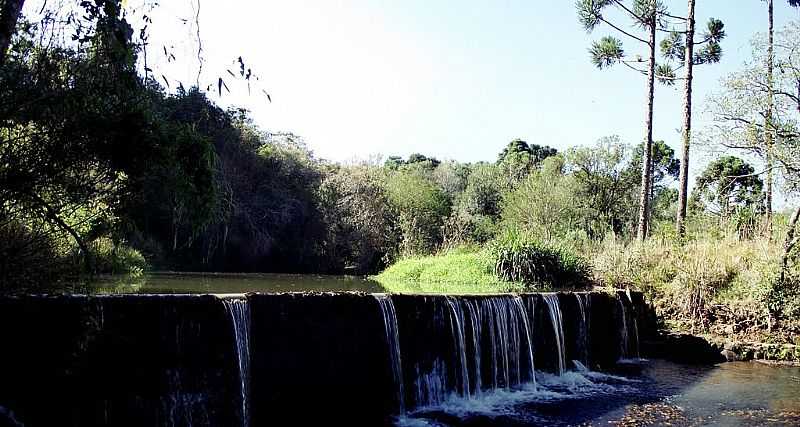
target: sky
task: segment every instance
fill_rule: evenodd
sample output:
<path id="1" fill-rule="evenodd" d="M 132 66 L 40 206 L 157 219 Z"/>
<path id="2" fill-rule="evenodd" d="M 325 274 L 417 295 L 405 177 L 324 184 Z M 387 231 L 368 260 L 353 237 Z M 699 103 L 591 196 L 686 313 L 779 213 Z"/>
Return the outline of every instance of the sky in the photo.
<path id="1" fill-rule="evenodd" d="M 573 0 L 538 1 L 342 0 L 287 0 L 281 1 L 199 0 L 200 12 L 196 15 L 197 0 L 163 0 L 151 15 L 149 64 L 175 87 L 180 80 L 187 87 L 195 81 L 198 68 L 195 19 L 198 15 L 204 63 L 200 86 L 215 85 L 218 77 L 224 77 L 232 92 L 211 96 L 221 104 L 246 107 L 262 130 L 292 132 L 303 137 L 318 157 L 336 161 L 419 152 L 442 159 L 465 161 L 492 161 L 507 143 L 515 138 L 564 150 L 572 146 L 592 144 L 602 136 L 617 135 L 632 145 L 645 138 L 646 78 L 622 66 L 600 71 L 591 64 L 587 50 L 593 40 L 614 32 L 602 26 L 589 35 L 579 25 Z M 704 98 L 718 87 L 719 78 L 737 69 L 749 57 L 751 37 L 766 28 L 766 6 L 762 0 L 699 0 L 695 11 L 700 28 L 710 16 L 723 20 L 726 30 L 722 63 L 695 68 L 695 129 L 703 129 Z M 656 88 L 654 138 L 664 140 L 678 152 L 682 119 L 682 85 Z M 249 93 L 243 83 L 234 81 L 225 70 L 237 71 L 235 60 L 240 56 L 260 79 Z M 783 0 L 775 0 L 776 29 L 800 15 Z M 686 1 L 665 0 L 672 13 L 685 15 Z M 141 14 L 142 0 L 128 0 L 128 7 Z M 626 52 L 641 52 L 639 45 L 625 40 Z M 176 55 L 176 61 L 165 62 L 163 46 Z M 705 161 L 698 159 L 691 168 L 695 175 Z M 267 102 L 260 89 L 269 92 L 273 102 Z"/>

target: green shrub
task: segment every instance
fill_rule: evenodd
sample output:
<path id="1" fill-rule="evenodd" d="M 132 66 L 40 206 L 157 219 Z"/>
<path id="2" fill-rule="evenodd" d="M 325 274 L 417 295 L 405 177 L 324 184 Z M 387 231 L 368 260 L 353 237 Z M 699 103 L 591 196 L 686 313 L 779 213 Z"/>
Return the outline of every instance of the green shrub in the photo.
<path id="1" fill-rule="evenodd" d="M 492 252 L 495 260 L 494 269 L 496 276 L 505 281 L 520 282 L 530 287 L 558 289 L 570 289 L 587 287 L 591 284 L 589 264 L 584 258 L 563 247 L 512 236 L 494 241 Z"/>
<path id="2" fill-rule="evenodd" d="M 487 250 L 481 250 L 473 246 L 461 246 L 435 255 L 427 256 L 414 256 L 401 259 L 381 273 L 374 277 L 387 291 L 397 293 L 442 293 L 459 294 L 492 293 L 516 291 L 522 290 L 522 286 L 518 283 L 514 283 L 503 281 L 496 277 L 493 272 L 494 260 L 491 252 Z"/>
<path id="3" fill-rule="evenodd" d="M 93 241 L 90 246 L 93 254 L 95 271 L 100 274 L 126 274 L 134 276 L 139 276 L 147 269 L 148 265 L 146 260 L 142 254 L 137 250 L 121 244 L 116 244 L 110 238 L 102 237 Z"/>
<path id="4" fill-rule="evenodd" d="M 21 223 L 12 221 L 3 223 L 0 219 L 0 293 L 9 292 L 32 291 L 45 291 L 57 288 L 63 282 L 78 276 L 80 268 L 78 264 L 73 262 L 59 251 L 59 243 L 51 235 L 37 231 Z"/>

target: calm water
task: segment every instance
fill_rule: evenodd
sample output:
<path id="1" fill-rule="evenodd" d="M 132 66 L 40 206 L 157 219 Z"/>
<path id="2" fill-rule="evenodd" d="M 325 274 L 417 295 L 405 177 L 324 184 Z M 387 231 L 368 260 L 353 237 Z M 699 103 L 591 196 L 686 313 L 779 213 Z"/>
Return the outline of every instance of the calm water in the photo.
<path id="1" fill-rule="evenodd" d="M 349 276 L 266 274 L 212 273 L 207 274 L 193 273 L 149 273 L 140 278 L 134 279 L 126 277 L 108 277 L 102 278 L 91 286 L 91 290 L 101 293 L 240 293 L 255 292 L 270 293 L 315 291 L 316 292 L 355 291 L 374 293 L 383 292 L 383 287 L 378 283 L 363 277 Z"/>
<path id="2" fill-rule="evenodd" d="M 572 371 L 560 377 L 537 373 L 537 385 L 509 391 L 491 393 L 471 400 L 454 398 L 442 405 L 417 411 L 398 421 L 398 426 L 508 426 L 720 426 L 800 426 L 800 368 L 767 366 L 755 363 L 738 362 L 709 367 L 693 367 L 661 361 L 646 361 L 635 367 L 612 374 Z"/>

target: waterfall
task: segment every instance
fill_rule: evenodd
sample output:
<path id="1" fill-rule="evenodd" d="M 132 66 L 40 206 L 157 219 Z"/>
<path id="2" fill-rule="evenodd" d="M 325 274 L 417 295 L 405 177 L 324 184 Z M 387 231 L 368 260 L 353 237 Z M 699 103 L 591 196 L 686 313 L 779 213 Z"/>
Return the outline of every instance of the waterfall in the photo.
<path id="1" fill-rule="evenodd" d="M 559 367 L 559 375 L 562 375 L 565 371 L 566 360 L 564 340 L 564 336 L 562 316 L 557 294 L 543 294 L 542 297 L 547 305 L 552 325 L 557 347 Z"/>
<path id="2" fill-rule="evenodd" d="M 529 324 L 528 314 L 525 310 L 523 302 L 521 297 L 515 296 L 513 300 L 515 308 L 519 316 L 522 320 L 523 327 L 527 343 L 527 352 L 529 367 L 530 368 L 528 373 L 530 381 L 535 384 L 534 356 L 533 353 L 533 335 L 532 320 Z M 533 311 L 531 311 L 530 317 L 533 318 Z"/>
<path id="3" fill-rule="evenodd" d="M 620 357 L 623 358 L 630 356 L 630 349 L 628 329 L 627 323 L 627 314 L 624 303 L 621 298 L 617 292 L 616 298 L 621 311 L 621 333 L 620 348 L 621 352 Z"/>
<path id="4" fill-rule="evenodd" d="M 234 335 L 236 343 L 236 354 L 238 362 L 240 381 L 241 415 L 242 427 L 248 427 L 249 423 L 249 406 L 248 389 L 250 357 L 249 353 L 250 343 L 250 311 L 247 299 L 223 299 L 224 306 L 231 318 Z"/>
<path id="5" fill-rule="evenodd" d="M 640 358 L 639 332 L 638 329 L 638 322 L 632 298 L 630 289 L 625 290 L 625 294 L 631 306 L 634 311 L 634 315 L 632 317 L 632 322 L 634 330 L 634 334 L 635 354 L 636 358 Z"/>
<path id="6" fill-rule="evenodd" d="M 622 328 L 621 333 L 622 337 L 621 344 L 621 357 L 625 358 L 632 357 L 640 358 L 638 328 L 638 322 L 635 315 L 629 317 L 623 300 L 621 294 L 624 294 L 633 308 L 633 303 L 630 296 L 630 292 L 629 290 L 625 292 L 616 292 L 616 298 L 621 309 L 622 321 Z M 633 343 L 631 343 L 631 339 L 628 327 L 630 323 L 633 327 Z"/>
<path id="7" fill-rule="evenodd" d="M 405 414 L 404 387 L 402 369 L 402 363 L 399 338 L 398 326 L 395 307 L 389 295 L 381 294 L 374 294 L 382 313 L 387 345 L 388 345 L 391 367 L 397 391 L 397 398 L 400 414 Z"/>
<path id="8" fill-rule="evenodd" d="M 589 354 L 589 319 L 588 315 L 590 306 L 590 301 L 589 294 L 575 293 L 575 295 L 580 313 L 579 331 L 578 338 L 579 348 L 582 359 L 582 367 L 589 364 L 588 358 Z"/>
<path id="9" fill-rule="evenodd" d="M 481 395 L 482 389 L 482 376 L 481 353 L 482 349 L 481 344 L 481 338 L 482 330 L 481 326 L 483 322 L 482 312 L 479 305 L 476 301 L 468 300 L 464 302 L 469 317 L 471 328 L 472 341 L 474 360 L 473 358 L 475 373 L 475 386 L 474 390 L 476 395 Z"/>
<path id="10" fill-rule="evenodd" d="M 460 385 L 460 394 L 464 397 L 471 397 L 469 382 L 469 376 L 467 362 L 467 351 L 465 339 L 465 323 L 464 312 L 461 305 L 455 297 L 447 297 L 446 299 L 450 312 L 450 327 L 452 336 L 454 340 L 454 346 L 460 367 L 459 371 L 460 375 L 459 381 Z"/>

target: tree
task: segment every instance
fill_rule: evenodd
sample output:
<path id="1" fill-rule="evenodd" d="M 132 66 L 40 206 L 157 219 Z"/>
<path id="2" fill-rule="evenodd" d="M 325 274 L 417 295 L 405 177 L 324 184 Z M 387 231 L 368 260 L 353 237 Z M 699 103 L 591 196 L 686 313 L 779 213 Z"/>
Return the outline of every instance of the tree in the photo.
<path id="1" fill-rule="evenodd" d="M 544 159 L 557 154 L 557 150 L 548 146 L 540 146 L 536 144 L 530 144 L 520 139 L 514 139 L 499 153 L 497 163 L 500 168 L 505 179 L 504 187 L 510 190 L 527 177 Z"/>
<path id="2" fill-rule="evenodd" d="M 764 140 L 766 167 L 766 193 L 767 233 L 771 238 L 772 232 L 772 217 L 773 183 L 774 179 L 773 174 L 773 155 L 775 139 L 774 131 L 775 127 L 774 118 L 774 37 L 774 4 L 773 0 L 761 0 L 767 3 L 768 30 L 767 37 L 767 54 L 765 58 L 767 101 L 766 108 L 764 114 Z M 796 7 L 800 6 L 800 0 L 788 0 L 790 6 Z"/>
<path id="3" fill-rule="evenodd" d="M 567 154 L 566 167 L 575 181 L 576 192 L 573 203 L 582 205 L 587 213 L 587 231 L 592 235 L 600 235 L 607 230 L 611 230 L 615 235 L 621 235 L 633 222 L 634 214 L 632 208 L 635 204 L 635 189 L 640 176 L 635 167 L 631 167 L 631 147 L 620 142 L 618 136 L 601 138 L 594 147 L 573 148 Z"/>
<path id="4" fill-rule="evenodd" d="M 498 156 L 497 164 L 501 164 L 510 156 L 527 156 L 533 164 L 540 164 L 545 158 L 556 155 L 559 152 L 554 148 L 547 146 L 541 146 L 537 144 L 529 144 L 525 141 L 520 139 L 514 139 L 505 147 Z"/>
<path id="5" fill-rule="evenodd" d="M 682 145 L 681 167 L 680 171 L 678 205 L 676 220 L 676 229 L 679 236 L 683 236 L 685 232 L 685 226 L 688 192 L 689 155 L 691 141 L 693 65 L 713 63 L 720 62 L 722 51 L 719 43 L 725 37 L 724 24 L 719 20 L 712 18 L 707 22 L 707 30 L 703 35 L 703 39 L 699 42 L 695 41 L 695 0 L 688 0 L 688 12 L 685 19 L 686 25 L 685 32 L 673 31 L 661 44 L 662 53 L 665 58 L 682 61 L 685 68 Z M 695 52 L 695 46 L 704 45 L 699 52 Z M 668 74 L 674 74 L 674 70 L 669 70 Z"/>
<path id="6" fill-rule="evenodd" d="M 656 31 L 665 28 L 665 22 L 674 18 L 659 0 L 632 0 L 630 6 L 620 0 L 578 0 L 576 4 L 580 22 L 589 33 L 601 24 L 605 24 L 633 41 L 643 44 L 647 49 L 647 67 L 644 71 L 632 64 L 645 62 L 640 56 L 629 60 L 624 50 L 622 40 L 608 35 L 593 43 L 589 51 L 594 65 L 601 69 L 620 63 L 647 77 L 647 103 L 645 125 L 646 130 L 645 141 L 645 157 L 642 167 L 637 234 L 637 239 L 644 240 L 648 230 L 651 172 L 651 156 L 653 140 L 653 126 L 654 87 L 656 77 L 661 81 L 673 80 L 674 76 L 669 69 L 656 64 Z M 614 7 L 633 21 L 633 25 L 645 31 L 645 35 L 638 35 L 628 31 L 607 19 L 603 13 L 608 6 Z"/>
<path id="7" fill-rule="evenodd" d="M 109 219 L 111 211 L 126 191 L 126 175 L 134 167 L 138 152 L 146 151 L 143 142 L 149 140 L 147 96 L 134 68 L 135 50 L 130 38 L 130 27 L 115 1 L 84 5 L 83 22 L 93 24 L 72 46 L 53 45 L 44 37 L 35 37 L 29 24 L 17 37 L 18 41 L 2 65 L 0 75 L 0 155 L 0 198 L 7 203 L 0 209 L 11 211 L 1 216 L 38 220 L 70 236 L 82 255 L 87 273 L 93 270 L 92 256 L 86 237 L 95 226 Z"/>
<path id="8" fill-rule="evenodd" d="M 584 230 L 589 226 L 584 204 L 578 202 L 576 179 L 565 173 L 565 159 L 563 155 L 551 156 L 543 162 L 542 167 L 535 170 L 522 181 L 517 188 L 506 194 L 502 201 L 502 225 L 504 229 L 546 241 L 557 240 L 561 241 L 577 230 Z M 600 227 L 605 230 L 605 223 Z"/>
<path id="9" fill-rule="evenodd" d="M 4 0 L 0 9 L 0 67 L 5 63 L 6 53 L 9 47 L 12 38 L 16 30 L 17 23 L 24 4 L 24 0 Z"/>
<path id="10" fill-rule="evenodd" d="M 763 181 L 757 176 L 753 167 L 743 160 L 734 156 L 723 156 L 710 163 L 696 181 L 692 196 L 693 201 L 698 207 L 702 207 L 707 211 L 726 219 L 740 208 L 752 208 L 759 212 L 763 211 L 764 205 Z"/>
<path id="11" fill-rule="evenodd" d="M 723 78 L 721 90 L 709 98 L 709 108 L 713 115 L 713 124 L 707 128 L 705 139 L 712 144 L 743 151 L 758 156 L 764 161 L 765 167 L 759 174 L 766 174 L 767 194 L 770 190 L 770 183 L 776 171 L 780 171 L 787 182 L 794 182 L 792 169 L 796 163 L 796 142 L 800 136 L 800 99 L 800 54 L 800 24 L 792 23 L 784 30 L 778 33 L 777 42 L 773 41 L 774 47 L 770 49 L 769 36 L 756 38 L 753 43 L 753 58 L 744 64 L 744 68 Z M 772 54 L 775 67 L 779 72 L 771 79 L 764 71 L 764 62 Z M 770 211 L 769 200 L 767 196 L 766 212 Z M 770 120 L 764 119 L 769 111 Z"/>
<path id="12" fill-rule="evenodd" d="M 387 178 L 386 189 L 389 201 L 397 217 L 402 238 L 402 252 L 407 255 L 430 254 L 441 241 L 441 227 L 445 218 L 450 214 L 450 206 L 447 196 L 422 171 L 415 169 L 401 169 L 396 172 L 390 173 Z"/>

